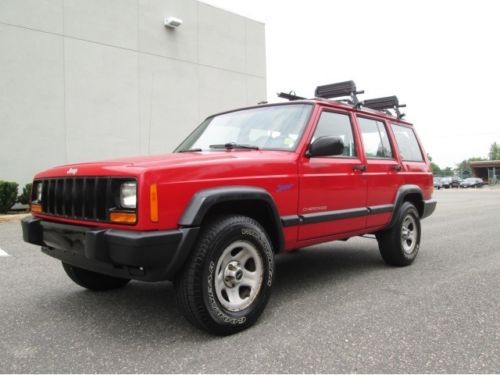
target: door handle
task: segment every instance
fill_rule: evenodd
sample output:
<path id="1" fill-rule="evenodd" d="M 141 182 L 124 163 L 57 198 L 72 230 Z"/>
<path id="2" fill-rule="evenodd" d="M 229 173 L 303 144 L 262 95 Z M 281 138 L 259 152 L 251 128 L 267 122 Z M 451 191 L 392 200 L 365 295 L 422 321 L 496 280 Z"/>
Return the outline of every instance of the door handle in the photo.
<path id="1" fill-rule="evenodd" d="M 400 164 L 395 165 L 391 166 L 391 169 L 398 172 L 401 171 L 402 167 Z"/>
<path id="2" fill-rule="evenodd" d="M 353 168 L 354 171 L 365 172 L 367 168 L 366 165 L 355 165 Z"/>

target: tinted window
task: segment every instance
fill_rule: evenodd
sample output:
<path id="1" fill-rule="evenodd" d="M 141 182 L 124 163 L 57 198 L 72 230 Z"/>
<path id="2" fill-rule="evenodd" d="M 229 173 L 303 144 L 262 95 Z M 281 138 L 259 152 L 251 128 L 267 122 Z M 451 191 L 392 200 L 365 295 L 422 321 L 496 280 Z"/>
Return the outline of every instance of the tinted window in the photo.
<path id="1" fill-rule="evenodd" d="M 369 158 L 392 158 L 393 156 L 389 140 L 385 126 L 382 122 L 370 119 L 362 118 L 358 118 L 358 122 L 361 130 L 365 154 Z"/>
<path id="2" fill-rule="evenodd" d="M 344 149 L 343 156 L 355 156 L 356 152 L 350 119 L 349 115 L 323 111 L 317 125 L 312 141 L 324 136 L 332 136 L 339 137 L 344 142 Z"/>
<path id="3" fill-rule="evenodd" d="M 412 129 L 410 128 L 394 124 L 392 124 L 392 128 L 399 148 L 402 160 L 409 161 L 424 161 L 418 142 L 414 133 Z"/>

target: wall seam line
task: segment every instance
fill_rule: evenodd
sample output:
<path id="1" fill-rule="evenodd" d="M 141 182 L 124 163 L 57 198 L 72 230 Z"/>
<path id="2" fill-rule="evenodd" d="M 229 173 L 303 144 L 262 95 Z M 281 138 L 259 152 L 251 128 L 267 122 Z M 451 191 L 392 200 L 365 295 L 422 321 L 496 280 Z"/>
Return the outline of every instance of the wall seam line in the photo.
<path id="1" fill-rule="evenodd" d="M 0 24 L 27 30 L 34 31 L 56 36 L 60 36 L 65 38 L 90 43 L 101 46 L 113 48 L 122 50 L 130 52 L 135 52 L 141 54 L 146 55 L 183 62 L 188 64 L 206 67 L 223 71 L 259 78 L 266 78 L 265 76 L 257 75 L 245 72 L 229 69 L 223 67 L 200 63 L 174 57 L 170 56 L 166 56 L 149 52 L 137 50 L 119 46 L 103 43 L 82 38 L 72 36 L 68 36 L 61 33 L 56 33 L 18 25 L 11 24 L 0 21 Z"/>

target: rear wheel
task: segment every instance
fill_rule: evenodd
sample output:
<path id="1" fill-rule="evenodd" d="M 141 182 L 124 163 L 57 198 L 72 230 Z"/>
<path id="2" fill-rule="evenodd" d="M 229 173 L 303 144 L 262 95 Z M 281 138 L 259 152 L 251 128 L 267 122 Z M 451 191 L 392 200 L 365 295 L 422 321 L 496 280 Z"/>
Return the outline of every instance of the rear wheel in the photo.
<path id="1" fill-rule="evenodd" d="M 413 204 L 409 202 L 404 202 L 396 214 L 397 216 L 396 221 L 390 229 L 376 233 L 381 255 L 385 262 L 390 265 L 397 266 L 406 266 L 411 264 L 415 259 L 419 251 L 421 232 L 420 218 L 417 210 Z"/>
<path id="2" fill-rule="evenodd" d="M 63 262 L 62 264 L 65 271 L 70 278 L 77 284 L 85 288 L 95 291 L 102 291 L 116 289 L 125 286 L 131 279 L 126 279 L 114 277 L 102 274 L 87 270 L 74 266 L 68 264 Z"/>
<path id="3" fill-rule="evenodd" d="M 269 298 L 272 284 L 274 265 L 274 257 L 271 243 L 264 229 L 257 221 L 245 216 L 230 215 L 213 219 L 207 223 L 190 258 L 175 280 L 176 293 L 179 306 L 187 320 L 198 327 L 215 334 L 225 335 L 238 332 L 254 324 L 264 309 Z"/>

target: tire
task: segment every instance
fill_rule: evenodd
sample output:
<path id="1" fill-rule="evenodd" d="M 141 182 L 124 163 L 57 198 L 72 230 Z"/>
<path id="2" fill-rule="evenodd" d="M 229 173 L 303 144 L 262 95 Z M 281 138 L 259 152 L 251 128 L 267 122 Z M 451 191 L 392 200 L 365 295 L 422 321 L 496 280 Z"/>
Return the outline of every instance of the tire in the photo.
<path id="1" fill-rule="evenodd" d="M 63 267 L 65 271 L 72 281 L 84 288 L 95 291 L 102 291 L 115 289 L 120 288 L 126 285 L 131 279 L 126 279 L 114 277 L 102 274 L 87 270 L 62 262 Z"/>
<path id="2" fill-rule="evenodd" d="M 261 225 L 255 220 L 245 216 L 231 215 L 211 219 L 202 231 L 193 252 L 183 268 L 176 277 L 175 288 L 178 305 L 188 321 L 200 328 L 214 334 L 221 335 L 234 334 L 247 328 L 255 323 L 263 311 L 269 299 L 272 285 L 274 268 L 274 255 L 270 239 Z"/>
<path id="3" fill-rule="evenodd" d="M 419 214 L 417 210 L 413 204 L 409 202 L 404 202 L 396 214 L 397 218 L 395 223 L 390 229 L 376 233 L 376 237 L 378 241 L 379 249 L 382 257 L 387 264 L 400 267 L 410 265 L 415 259 L 419 251 L 421 234 L 421 228 Z"/>

